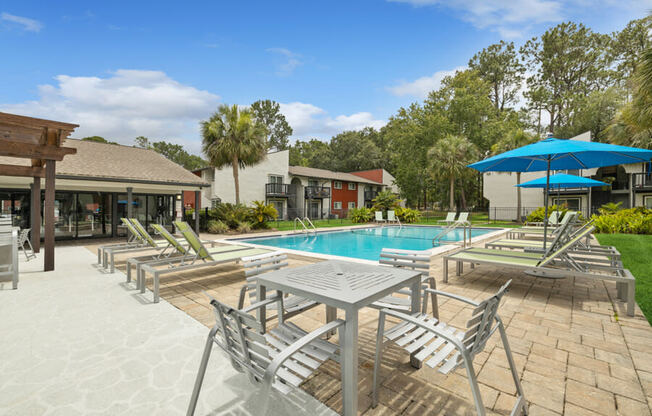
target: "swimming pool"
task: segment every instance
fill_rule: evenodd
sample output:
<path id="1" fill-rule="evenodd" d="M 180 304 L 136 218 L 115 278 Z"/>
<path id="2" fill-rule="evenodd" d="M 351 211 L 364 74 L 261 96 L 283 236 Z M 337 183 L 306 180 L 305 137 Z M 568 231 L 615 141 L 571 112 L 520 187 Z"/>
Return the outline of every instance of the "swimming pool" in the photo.
<path id="1" fill-rule="evenodd" d="M 237 240 L 249 243 L 288 249 L 378 261 L 382 248 L 393 248 L 409 250 L 424 250 L 433 248 L 432 239 L 445 228 L 434 226 L 408 226 L 398 227 L 385 227 L 359 228 L 344 231 L 318 232 L 314 234 L 293 234 L 271 237 L 265 237 Z M 463 229 L 454 229 L 441 239 L 441 244 L 445 244 L 463 240 Z M 492 232 L 497 229 L 473 228 L 470 233 L 472 238 Z"/>

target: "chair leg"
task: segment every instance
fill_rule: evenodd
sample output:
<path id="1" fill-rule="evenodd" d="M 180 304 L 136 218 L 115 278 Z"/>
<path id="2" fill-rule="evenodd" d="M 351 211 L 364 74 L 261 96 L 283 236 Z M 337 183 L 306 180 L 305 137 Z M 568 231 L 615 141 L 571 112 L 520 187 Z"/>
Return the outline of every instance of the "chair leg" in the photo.
<path id="1" fill-rule="evenodd" d="M 378 388 L 380 365 L 381 360 L 382 356 L 382 350 L 384 345 L 383 340 L 384 334 L 385 314 L 381 311 L 379 315 L 379 320 L 377 333 L 376 348 L 373 377 L 372 405 L 372 407 L 376 407 L 378 403 Z"/>
<path id="2" fill-rule="evenodd" d="M 510 368 L 517 392 L 517 401 L 511 414 L 518 414 L 519 407 L 521 407 L 522 414 L 527 415 L 528 413 L 527 404 L 517 370 L 513 358 L 506 333 L 501 320 L 498 324 L 502 342 Z"/>
<path id="3" fill-rule="evenodd" d="M 473 365 L 472 359 L 464 352 L 464 360 L 471 389 L 473 397 L 475 402 L 477 414 L 479 416 L 486 416 L 486 411 L 484 407 L 478 383 L 477 378 Z"/>
<path id="4" fill-rule="evenodd" d="M 448 283 L 448 260 L 445 256 L 443 259 L 443 281 L 444 283 Z"/>
<path id="5" fill-rule="evenodd" d="M 634 316 L 635 312 L 635 282 L 636 281 L 632 280 L 627 284 L 627 312 L 628 316 Z"/>
<path id="6" fill-rule="evenodd" d="M 159 301 L 159 283 L 160 285 L 158 273 L 155 272 L 153 276 L 154 278 L 154 303 L 158 303 Z"/>
<path id="7" fill-rule="evenodd" d="M 101 252 L 101 248 L 98 248 L 97 251 L 97 263 L 98 265 L 101 264 L 101 259 L 102 257 Z"/>
<path id="8" fill-rule="evenodd" d="M 432 306 L 432 316 L 438 320 L 439 320 L 438 302 L 437 295 L 433 293 L 430 294 Z M 431 289 L 436 290 L 436 280 L 432 277 L 431 276 L 428 280 Z M 425 298 L 424 301 L 425 303 Z"/>
<path id="9" fill-rule="evenodd" d="M 196 379 L 188 409 L 186 415 L 190 416 L 194 415 L 195 410 L 199 394 L 201 389 L 207 366 L 212 350 L 214 337 L 218 329 L 216 324 L 210 331 L 206 341 L 205 347 Z"/>

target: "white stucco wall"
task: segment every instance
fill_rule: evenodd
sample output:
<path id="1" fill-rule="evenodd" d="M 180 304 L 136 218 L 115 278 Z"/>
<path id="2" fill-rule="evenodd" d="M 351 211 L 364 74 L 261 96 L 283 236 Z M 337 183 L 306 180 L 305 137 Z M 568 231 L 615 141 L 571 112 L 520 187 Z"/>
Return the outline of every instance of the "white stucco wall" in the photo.
<path id="1" fill-rule="evenodd" d="M 285 185 L 290 183 L 290 178 L 288 173 L 289 157 L 289 150 L 266 154 L 265 160 L 254 166 L 244 168 L 239 170 L 240 194 L 240 199 L 241 203 L 249 204 L 256 200 L 265 201 L 265 184 L 269 182 L 269 175 L 283 176 Z M 227 166 L 221 169 L 215 169 L 214 172 L 215 177 L 212 183 L 211 198 L 219 197 L 223 202 L 235 203 L 235 189 L 233 176 L 233 172 L 231 166 Z"/>

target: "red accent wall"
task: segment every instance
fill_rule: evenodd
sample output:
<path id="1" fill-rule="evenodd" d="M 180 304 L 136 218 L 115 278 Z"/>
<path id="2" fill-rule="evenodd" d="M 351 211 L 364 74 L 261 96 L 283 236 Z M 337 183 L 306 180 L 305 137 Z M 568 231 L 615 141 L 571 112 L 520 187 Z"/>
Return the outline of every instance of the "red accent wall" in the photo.
<path id="1" fill-rule="evenodd" d="M 195 201 L 195 195 L 194 191 L 184 191 L 182 192 L 183 196 L 183 206 L 187 208 L 196 208 L 194 207 Z M 202 170 L 198 170 L 196 171 L 192 171 L 192 173 L 201 178 L 202 174 Z M 201 209 L 201 205 L 199 208 Z"/>
<path id="2" fill-rule="evenodd" d="M 351 174 L 365 178 L 380 183 L 378 184 L 382 184 L 383 176 L 383 174 L 382 169 L 376 169 L 372 170 L 354 172 L 350 172 Z"/>
<path id="3" fill-rule="evenodd" d="M 348 209 L 348 202 L 355 202 L 358 209 L 358 189 L 359 183 L 356 183 L 356 190 L 348 190 L 348 182 L 342 181 L 342 189 L 335 189 L 334 185 L 335 181 L 331 181 L 331 190 L 332 194 L 331 203 L 331 212 L 341 217 L 346 216 Z M 342 209 L 340 210 L 334 208 L 336 202 L 342 202 Z"/>

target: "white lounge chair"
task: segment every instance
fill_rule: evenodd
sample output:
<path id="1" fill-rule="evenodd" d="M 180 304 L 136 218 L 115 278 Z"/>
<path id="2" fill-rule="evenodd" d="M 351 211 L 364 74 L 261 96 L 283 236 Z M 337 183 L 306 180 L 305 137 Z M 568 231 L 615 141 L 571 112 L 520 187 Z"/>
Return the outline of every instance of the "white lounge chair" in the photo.
<path id="1" fill-rule="evenodd" d="M 456 213 L 454 212 L 448 212 L 446 218 L 443 220 L 439 221 L 439 223 L 445 223 L 446 225 L 450 225 L 454 223 L 455 221 Z"/>
<path id="2" fill-rule="evenodd" d="M 383 217 L 383 215 L 382 211 L 375 211 L 375 222 L 378 223 L 386 223 L 386 221 Z"/>
<path id="3" fill-rule="evenodd" d="M 400 225 L 402 224 L 396 215 L 394 210 L 388 210 L 387 213 L 387 222 L 390 223 L 396 223 Z"/>

